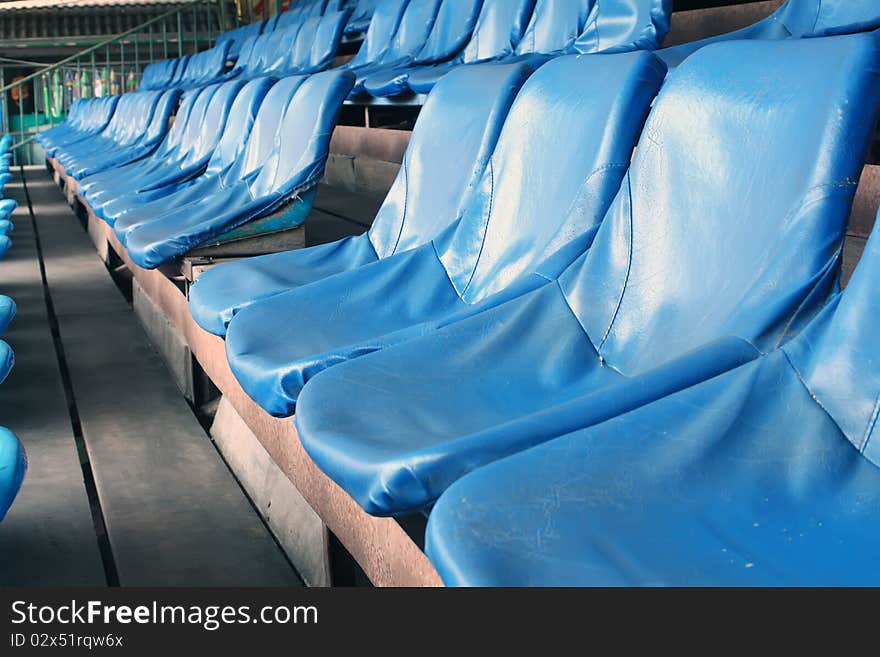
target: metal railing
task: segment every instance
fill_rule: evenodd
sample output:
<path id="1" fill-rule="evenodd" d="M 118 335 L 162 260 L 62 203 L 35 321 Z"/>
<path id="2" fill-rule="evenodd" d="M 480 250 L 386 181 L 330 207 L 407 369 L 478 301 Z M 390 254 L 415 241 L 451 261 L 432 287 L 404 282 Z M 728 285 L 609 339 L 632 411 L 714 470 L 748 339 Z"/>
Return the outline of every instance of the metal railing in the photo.
<path id="1" fill-rule="evenodd" d="M 153 62 L 199 52 L 213 46 L 217 36 L 238 23 L 234 12 L 228 11 L 226 0 L 193 0 L 161 14 L 150 20 L 50 65 L 43 65 L 20 60 L 0 59 L 0 98 L 2 102 L 1 132 L 12 135 L 15 164 L 35 164 L 37 145 L 32 143 L 36 134 L 64 121 L 71 106 L 78 99 L 122 94 L 137 90 L 145 66 Z"/>

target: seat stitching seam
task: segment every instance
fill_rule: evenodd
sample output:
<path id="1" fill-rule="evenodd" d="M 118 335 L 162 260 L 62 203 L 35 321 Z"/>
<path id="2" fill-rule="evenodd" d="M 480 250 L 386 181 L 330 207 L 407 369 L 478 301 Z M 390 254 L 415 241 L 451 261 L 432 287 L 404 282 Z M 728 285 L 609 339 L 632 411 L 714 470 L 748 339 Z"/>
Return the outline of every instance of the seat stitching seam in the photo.
<path id="1" fill-rule="evenodd" d="M 628 209 L 630 231 L 629 248 L 627 270 L 625 277 L 623 286 L 615 309 L 610 320 L 609 324 L 597 349 L 598 352 L 602 349 L 610 334 L 621 308 L 623 299 L 627 290 L 632 269 L 634 233 L 633 218 L 633 203 L 631 185 L 631 178 L 628 174 L 626 178 L 627 188 L 627 194 L 629 201 L 629 211 Z M 602 357 L 600 352 L 600 359 Z"/>
<path id="2" fill-rule="evenodd" d="M 865 432 L 862 438 L 859 448 L 861 452 L 865 451 L 870 441 L 879 416 L 880 416 L 880 396 L 879 394 L 875 402 L 873 411 Z"/>
<path id="3" fill-rule="evenodd" d="M 494 158 L 490 158 L 487 171 L 490 178 L 490 185 L 489 206 L 485 216 L 484 227 L 484 232 L 479 251 L 467 283 L 462 290 L 459 296 L 463 299 L 472 282 L 478 268 L 485 245 L 488 234 L 488 228 L 494 206 Z"/>

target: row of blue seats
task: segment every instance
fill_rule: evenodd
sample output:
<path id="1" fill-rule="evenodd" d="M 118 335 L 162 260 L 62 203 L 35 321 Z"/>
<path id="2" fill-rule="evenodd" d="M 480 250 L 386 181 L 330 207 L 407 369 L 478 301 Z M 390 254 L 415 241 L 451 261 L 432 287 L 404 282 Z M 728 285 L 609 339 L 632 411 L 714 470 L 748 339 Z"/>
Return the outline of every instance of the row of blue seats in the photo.
<path id="1" fill-rule="evenodd" d="M 287 11 L 262 21 L 257 21 L 226 32 L 220 35 L 216 42 L 217 46 L 228 44 L 230 57 L 237 58 L 244 43 L 250 38 L 270 33 L 279 27 L 283 28 L 297 22 L 301 23 L 310 18 L 344 10 L 349 10 L 351 14 L 345 29 L 345 34 L 351 36 L 365 32 L 368 26 L 379 0 L 307 0 L 293 3 Z"/>
<path id="2" fill-rule="evenodd" d="M 184 92 L 178 90 L 133 92 L 118 98 L 104 98 L 81 101 L 73 109 L 69 121 L 38 136 L 48 156 L 55 159 L 76 182 L 79 191 L 97 215 L 113 226 L 135 262 L 150 269 L 208 242 L 235 238 L 238 227 L 259 218 L 265 231 L 299 226 L 308 214 L 328 156 L 330 139 L 339 112 L 355 78 L 346 71 L 332 71 L 309 76 L 232 80 Z M 171 111 L 179 103 L 173 125 L 167 130 Z"/>
<path id="3" fill-rule="evenodd" d="M 208 272 L 191 289 L 192 314 L 205 329 L 226 337 L 230 366 L 247 392 L 271 414 L 295 416 L 304 446 L 322 468 L 372 514 L 395 515 L 431 508 L 463 476 L 479 478 L 492 462 L 658 401 L 790 347 L 831 311 L 819 309 L 836 286 L 839 246 L 877 106 L 878 35 L 799 40 L 780 32 L 778 42 L 740 40 L 701 49 L 663 82 L 666 66 L 651 53 L 559 57 L 533 71 L 527 62 L 461 67 L 442 79 L 422 111 L 400 174 L 369 234 L 333 244 L 232 263 Z M 276 98 L 295 85 L 294 97 L 317 80 L 345 77 L 332 99 L 341 103 L 354 81 L 352 73 L 336 71 L 274 83 L 245 139 L 228 141 L 251 154 L 236 158 L 230 187 L 200 175 L 188 189 L 162 183 L 183 201 L 182 211 L 140 205 L 140 187 L 114 207 L 93 201 L 141 265 L 151 266 L 185 252 L 213 214 L 228 216 L 249 205 L 254 180 L 271 181 L 296 148 L 242 180 L 241 171 L 263 153 L 260 134 L 295 142 L 307 139 L 310 120 L 278 129 L 281 118 L 300 119 Z M 499 556 L 473 546 L 446 559 L 442 538 L 456 532 L 431 515 L 428 552 L 448 583 L 526 578 L 550 582 L 553 570 L 528 569 L 526 553 L 522 566 L 498 572 L 484 565 Z M 811 27 L 833 34 L 878 25 L 878 10 L 868 3 L 793 1 L 787 7 L 812 7 Z M 834 60 L 836 75 L 816 80 L 815 71 Z M 472 557 L 483 565 L 459 576 L 455 573 Z M 167 172 L 158 158 L 137 166 Z M 653 100 L 654 106 L 639 139 L 641 124 Z M 106 187 L 119 190 L 124 175 Z"/>
<path id="4" fill-rule="evenodd" d="M 356 57 L 342 67 L 358 75 L 351 95 L 367 94 L 374 97 L 391 97 L 409 93 L 426 94 L 444 74 L 458 66 L 486 62 L 525 62 L 534 67 L 558 55 L 657 49 L 668 32 L 672 5 L 670 0 L 623 0 L 601 3 L 591 0 L 384 0 L 376 6 L 363 43 Z M 237 63 L 230 76 L 251 76 L 311 73 L 331 65 L 352 9 L 315 3 L 324 13 L 288 10 L 258 34 L 248 36 L 237 51 Z M 756 38 L 796 38 L 826 36 L 877 27 L 876 16 L 864 2 L 846 4 L 816 0 L 789 0 L 771 16 L 748 28 L 709 40 Z M 222 75 L 218 64 L 230 41 L 221 39 L 214 51 L 154 64 L 144 72 L 144 88 L 197 85 Z M 659 51 L 661 58 L 672 67 L 707 42 L 697 42 Z M 201 57 L 192 75 L 184 74 Z"/>
<path id="5" fill-rule="evenodd" d="M 301 441 L 318 466 L 373 515 L 399 515 L 430 509 L 427 551 L 447 584 L 593 583 L 843 583 L 880 581 L 870 550 L 853 554 L 851 545 L 876 545 L 880 537 L 869 533 L 880 496 L 877 448 L 870 441 L 877 415 L 873 276 L 879 237 L 873 239 L 847 292 L 838 292 L 841 251 L 851 204 L 880 106 L 880 33 L 800 40 L 732 41 L 703 48 L 665 78 L 666 66 L 651 53 L 558 58 L 532 73 L 525 65 L 465 67 L 444 78 L 431 95 L 413 135 L 399 178 L 369 234 L 333 244 L 222 265 L 204 274 L 191 289 L 192 314 L 204 329 L 225 336 L 229 364 L 245 391 L 271 414 L 295 416 Z M 815 75 L 831 60 L 835 74 Z"/>
<path id="6" fill-rule="evenodd" d="M 2 521 L 15 498 L 23 481 L 27 466 L 25 451 L 17 437 L 6 428 L 0 426 L 0 521 Z M 11 149 L 12 141 L 11 135 L 4 135 L 0 140 L 0 260 L 4 257 L 12 246 L 9 234 L 15 228 L 10 218 L 18 204 L 12 199 L 3 198 L 5 185 L 11 180 L 10 168 L 12 159 Z M 0 295 L 0 337 L 4 334 L 16 312 L 16 305 L 13 299 L 5 295 Z M 0 340 L 0 383 L 4 382 L 14 365 L 14 352 L 7 342 Z"/>
<path id="7" fill-rule="evenodd" d="M 271 29 L 261 30 L 249 36 L 233 49 L 233 40 L 220 37 L 213 48 L 200 53 L 156 62 L 145 67 L 140 86 L 144 90 L 199 87 L 234 77 L 255 77 L 269 75 L 307 74 L 324 70 L 332 64 L 351 13 L 350 8 L 340 9 L 341 2 L 315 2 L 313 11 L 306 11 L 307 5 L 296 5 L 289 11 L 278 16 Z M 236 64 L 232 71 L 227 71 L 228 60 L 235 60 Z"/>

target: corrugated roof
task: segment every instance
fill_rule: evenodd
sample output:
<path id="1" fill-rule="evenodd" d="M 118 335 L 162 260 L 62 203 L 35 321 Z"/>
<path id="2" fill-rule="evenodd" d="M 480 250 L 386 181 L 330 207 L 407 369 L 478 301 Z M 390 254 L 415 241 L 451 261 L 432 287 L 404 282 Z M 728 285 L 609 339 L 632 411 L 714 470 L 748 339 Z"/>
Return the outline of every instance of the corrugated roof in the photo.
<path id="1" fill-rule="evenodd" d="M 192 0 L 17 0 L 10 2 L 0 2 L 0 12 L 7 11 L 15 11 L 37 9 L 74 9 L 94 7 L 107 7 L 141 5 L 162 5 L 185 4 Z"/>

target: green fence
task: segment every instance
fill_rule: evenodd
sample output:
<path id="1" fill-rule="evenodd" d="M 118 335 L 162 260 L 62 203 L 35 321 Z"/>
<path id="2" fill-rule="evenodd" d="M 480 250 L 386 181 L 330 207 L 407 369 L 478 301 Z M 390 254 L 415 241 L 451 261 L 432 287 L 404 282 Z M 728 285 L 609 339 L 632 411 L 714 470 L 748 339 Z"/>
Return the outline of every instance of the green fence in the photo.
<path id="1" fill-rule="evenodd" d="M 235 27 L 236 17 L 225 0 L 195 0 L 170 10 L 123 33 L 110 36 L 104 41 L 48 66 L 22 60 L 3 59 L 0 63 L 0 90 L 2 101 L 2 131 L 13 136 L 15 164 L 33 164 L 39 162 L 38 147 L 33 140 L 37 133 L 64 121 L 71 104 L 79 99 L 128 93 L 137 89 L 145 66 L 153 62 L 198 52 L 212 47 L 219 33 Z"/>

